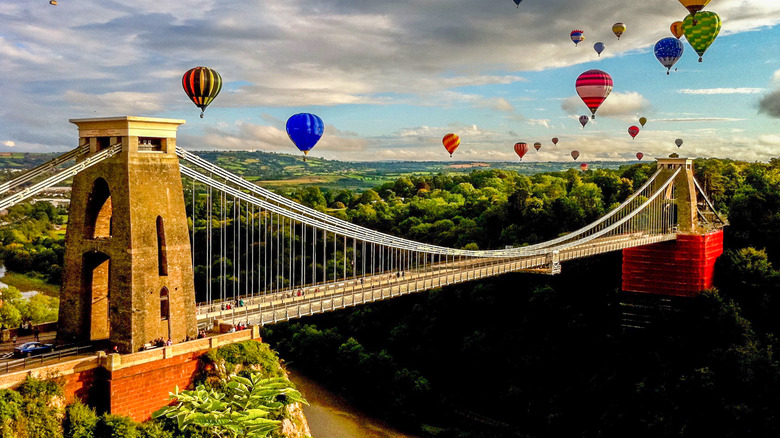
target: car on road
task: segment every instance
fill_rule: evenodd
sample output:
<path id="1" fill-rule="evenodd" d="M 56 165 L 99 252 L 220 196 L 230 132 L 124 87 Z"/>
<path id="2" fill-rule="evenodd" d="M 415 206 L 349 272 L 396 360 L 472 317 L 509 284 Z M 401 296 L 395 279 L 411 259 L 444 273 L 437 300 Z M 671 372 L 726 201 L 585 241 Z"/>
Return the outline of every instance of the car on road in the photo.
<path id="1" fill-rule="evenodd" d="M 26 357 L 30 356 L 43 354 L 54 350 L 53 344 L 49 344 L 35 341 L 36 342 L 28 342 L 18 346 L 14 348 L 14 357 Z"/>

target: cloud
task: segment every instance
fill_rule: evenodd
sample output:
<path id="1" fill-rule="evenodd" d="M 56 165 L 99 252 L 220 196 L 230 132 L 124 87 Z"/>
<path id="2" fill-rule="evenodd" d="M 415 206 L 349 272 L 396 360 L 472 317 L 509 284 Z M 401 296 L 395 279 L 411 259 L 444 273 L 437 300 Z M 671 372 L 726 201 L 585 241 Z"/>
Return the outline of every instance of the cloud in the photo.
<path id="1" fill-rule="evenodd" d="M 706 122 L 713 122 L 717 123 L 724 122 L 738 122 L 743 121 L 746 119 L 738 118 L 712 117 L 678 117 L 676 118 L 661 118 L 654 121 L 659 122 L 693 122 L 697 123 Z"/>
<path id="2" fill-rule="evenodd" d="M 765 114 L 771 117 L 776 118 L 780 118 L 780 88 L 767 95 L 761 98 L 759 102 L 759 113 Z"/>
<path id="3" fill-rule="evenodd" d="M 17 144 L 13 141 L 9 140 L 5 141 L 3 141 L 2 144 L 7 147 L 13 147 Z"/>
<path id="4" fill-rule="evenodd" d="M 613 91 L 603 103 L 597 111 L 596 115 L 606 117 L 614 117 L 633 116 L 640 112 L 646 112 L 650 107 L 650 102 L 637 92 L 632 92 L 622 93 Z M 571 96 L 562 101 L 561 108 L 566 112 L 570 114 L 589 114 L 590 112 L 581 100 L 579 96 Z"/>
<path id="5" fill-rule="evenodd" d="M 707 95 L 737 94 L 757 94 L 766 90 L 762 88 L 712 88 L 710 89 L 680 89 L 675 92 L 682 94 Z"/>

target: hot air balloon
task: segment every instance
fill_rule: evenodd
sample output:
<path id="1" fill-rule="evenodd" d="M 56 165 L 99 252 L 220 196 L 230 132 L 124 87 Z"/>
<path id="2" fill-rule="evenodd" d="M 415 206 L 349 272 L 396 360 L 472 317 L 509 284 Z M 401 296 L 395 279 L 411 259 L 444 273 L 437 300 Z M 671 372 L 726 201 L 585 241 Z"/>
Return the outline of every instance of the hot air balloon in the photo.
<path id="1" fill-rule="evenodd" d="M 640 117 L 638 120 L 641 126 L 642 126 L 643 128 L 647 121 L 647 118 L 645 117 Z"/>
<path id="2" fill-rule="evenodd" d="M 301 113 L 293 115 L 289 118 L 286 124 L 286 128 L 288 135 L 291 140 L 297 147 L 300 151 L 304 152 L 304 162 L 309 151 L 315 146 L 323 134 L 324 130 L 324 124 L 321 118 L 313 114 L 307 113 Z"/>
<path id="3" fill-rule="evenodd" d="M 613 33 L 615 34 L 618 39 L 620 39 L 620 37 L 626 30 L 626 26 L 624 23 L 618 22 L 613 25 L 612 28 Z"/>
<path id="4" fill-rule="evenodd" d="M 583 30 L 573 30 L 570 34 L 571 41 L 572 40 L 575 44 L 575 46 L 577 46 L 579 42 L 583 41 L 585 39 Z"/>
<path id="5" fill-rule="evenodd" d="M 555 145 L 557 145 L 559 140 L 557 137 L 553 137 L 555 138 L 552 138 L 552 143 Z"/>
<path id="6" fill-rule="evenodd" d="M 543 145 L 539 142 L 535 142 L 534 144 L 534 148 L 538 151 L 542 146 Z"/>
<path id="7" fill-rule="evenodd" d="M 585 126 L 589 121 L 589 117 L 587 115 L 583 115 L 579 117 L 579 121 L 584 129 Z"/>
<path id="8" fill-rule="evenodd" d="M 570 154 L 574 160 L 577 160 L 580 155 L 579 151 L 575 150 L 572 150 Z"/>
<path id="9" fill-rule="evenodd" d="M 718 35 L 721 28 L 721 22 L 720 18 L 715 12 L 703 11 L 697 14 L 698 23 L 697 24 L 691 15 L 687 16 L 683 23 L 683 30 L 687 40 L 693 48 L 699 55 L 699 62 L 702 62 L 702 56 Z"/>
<path id="10" fill-rule="evenodd" d="M 49 1 L 50 5 L 58 5 L 58 2 L 55 0 L 51 0 Z"/>
<path id="11" fill-rule="evenodd" d="M 635 126 L 631 126 L 628 128 L 628 132 L 631 137 L 635 139 L 636 135 L 639 133 L 640 129 L 639 127 Z"/>
<path id="12" fill-rule="evenodd" d="M 514 2 L 517 6 L 519 9 L 519 4 L 524 0 L 513 0 Z"/>
<path id="13" fill-rule="evenodd" d="M 641 161 L 644 155 L 642 152 L 638 152 L 637 151 L 636 156 L 639 161 Z"/>
<path id="14" fill-rule="evenodd" d="M 695 18 L 696 13 L 702 10 L 711 0 L 679 0 L 682 5 L 689 11 L 691 15 L 694 19 L 694 24 L 696 23 Z"/>
<path id="15" fill-rule="evenodd" d="M 583 101 L 590 110 L 592 114 L 592 118 L 595 119 L 595 114 L 597 110 L 610 93 L 613 87 L 613 81 L 610 75 L 603 71 L 594 69 L 584 72 L 577 78 L 575 86 L 578 94 Z"/>
<path id="16" fill-rule="evenodd" d="M 654 49 L 655 56 L 662 65 L 667 68 L 667 75 L 669 75 L 670 70 L 683 54 L 683 45 L 680 40 L 672 37 L 668 37 L 660 40 L 655 44 Z"/>
<path id="17" fill-rule="evenodd" d="M 454 152 L 458 147 L 460 143 L 459 136 L 453 133 L 448 133 L 443 137 L 442 142 L 445 148 L 449 153 L 451 157 Z"/>
<path id="18" fill-rule="evenodd" d="M 196 67 L 187 71 L 182 78 L 182 85 L 185 92 L 197 107 L 201 109 L 200 117 L 203 118 L 205 109 L 214 99 L 219 93 L 222 87 L 222 79 L 219 73 L 214 70 L 207 67 Z"/>
<path id="19" fill-rule="evenodd" d="M 583 172 L 588 170 L 588 164 L 586 163 L 581 163 L 580 166 L 582 172 L 583 170 Z"/>
<path id="20" fill-rule="evenodd" d="M 603 51 L 605 48 L 605 46 L 603 42 L 598 42 L 594 44 L 594 49 L 600 57 L 600 55 Z"/>
<path id="21" fill-rule="evenodd" d="M 679 40 L 684 33 L 683 30 L 683 22 L 681 21 L 676 21 L 671 24 L 670 29 L 671 33 Z"/>
<path id="22" fill-rule="evenodd" d="M 514 149 L 516 153 L 520 158 L 521 162 L 523 157 L 529 150 L 527 143 L 523 142 L 519 142 L 514 145 Z"/>
<path id="23" fill-rule="evenodd" d="M 675 143 L 679 149 L 683 143 L 683 140 L 678 138 L 678 139 L 675 140 Z"/>

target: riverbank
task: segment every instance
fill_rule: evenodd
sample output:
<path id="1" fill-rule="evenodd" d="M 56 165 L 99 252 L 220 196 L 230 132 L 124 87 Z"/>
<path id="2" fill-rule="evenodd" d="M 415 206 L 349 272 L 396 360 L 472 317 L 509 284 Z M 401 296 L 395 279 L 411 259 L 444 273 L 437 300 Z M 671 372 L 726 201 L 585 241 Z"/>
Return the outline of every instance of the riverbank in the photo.
<path id="1" fill-rule="evenodd" d="M 349 438 L 418 438 L 417 436 L 401 433 L 385 423 L 369 416 L 357 409 L 340 396 L 329 391 L 317 382 L 288 368 L 289 377 L 310 404 L 303 407 L 303 413 L 308 423 L 313 438 L 326 438 L 330 437 Z"/>
<path id="2" fill-rule="evenodd" d="M 0 279 L 4 285 L 14 287 L 24 294 L 29 293 L 41 293 L 48 296 L 55 297 L 59 297 L 60 293 L 60 286 L 50 284 L 41 279 L 30 277 L 26 275 L 10 271 L 6 271 L 4 267 L 0 270 Z"/>

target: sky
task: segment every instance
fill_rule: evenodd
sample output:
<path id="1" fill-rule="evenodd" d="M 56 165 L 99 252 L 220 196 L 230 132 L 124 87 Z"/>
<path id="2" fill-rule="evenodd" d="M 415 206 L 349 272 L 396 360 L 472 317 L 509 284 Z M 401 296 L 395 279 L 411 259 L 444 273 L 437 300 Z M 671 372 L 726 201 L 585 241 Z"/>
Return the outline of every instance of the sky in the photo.
<path id="1" fill-rule="evenodd" d="M 721 16 L 722 30 L 699 64 L 697 55 L 683 36 L 684 54 L 669 75 L 653 54 L 653 44 L 671 35 L 669 25 L 688 14 L 678 0 L 524 0 L 517 8 L 512 0 L 194 0 L 173 2 L 156 0 L 61 0 L 54 7 L 46 0 L 0 0 L 0 143 L 0 151 L 64 152 L 77 146 L 79 132 L 69 119 L 133 115 L 187 120 L 178 131 L 178 145 L 192 151 L 211 149 L 298 153 L 284 127 L 289 116 L 306 111 L 319 115 L 327 127 L 310 156 L 349 161 L 394 160 L 443 160 L 494 161 L 518 160 L 512 148 L 516 142 L 543 143 L 540 151 L 531 150 L 523 161 L 565 161 L 574 148 L 581 152 L 580 161 L 634 160 L 637 151 L 652 159 L 678 152 L 682 156 L 766 161 L 780 154 L 780 0 L 712 0 L 705 9 Z M 202 117 L 181 88 L 181 75 L 194 66 L 207 66 L 221 73 L 224 88 Z M 593 68 L 611 74 L 615 88 L 584 129 L 577 118 L 589 112 L 574 90 L 577 76 Z M 440 141 L 450 131 L 459 135 L 462 143 L 451 159 Z M 626 130 L 643 115 L 649 121 L 633 141 Z M 568 36 L 574 28 L 585 31 L 585 40 L 576 46 Z M 624 22 L 628 29 L 619 40 L 612 32 L 614 22 Z M 592 47 L 597 41 L 607 46 L 599 58 Z M 679 137 L 685 141 L 679 150 L 673 142 Z"/>

